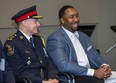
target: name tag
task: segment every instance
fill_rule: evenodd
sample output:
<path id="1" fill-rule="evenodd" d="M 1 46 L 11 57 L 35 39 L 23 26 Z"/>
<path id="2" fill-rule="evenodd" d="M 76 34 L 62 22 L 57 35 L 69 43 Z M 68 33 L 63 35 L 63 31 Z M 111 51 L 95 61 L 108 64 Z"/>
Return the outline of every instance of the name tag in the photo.
<path id="1" fill-rule="evenodd" d="M 30 53 L 30 51 L 25 51 L 25 53 Z"/>

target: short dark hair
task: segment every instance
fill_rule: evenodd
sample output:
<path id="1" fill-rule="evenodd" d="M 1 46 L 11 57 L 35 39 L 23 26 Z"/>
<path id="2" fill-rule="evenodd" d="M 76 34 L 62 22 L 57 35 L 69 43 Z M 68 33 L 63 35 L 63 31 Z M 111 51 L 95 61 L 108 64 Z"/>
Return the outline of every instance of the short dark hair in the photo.
<path id="1" fill-rule="evenodd" d="M 61 19 L 64 14 L 66 9 L 70 8 L 74 8 L 75 7 L 68 5 L 66 5 L 62 7 L 59 12 L 59 19 Z"/>

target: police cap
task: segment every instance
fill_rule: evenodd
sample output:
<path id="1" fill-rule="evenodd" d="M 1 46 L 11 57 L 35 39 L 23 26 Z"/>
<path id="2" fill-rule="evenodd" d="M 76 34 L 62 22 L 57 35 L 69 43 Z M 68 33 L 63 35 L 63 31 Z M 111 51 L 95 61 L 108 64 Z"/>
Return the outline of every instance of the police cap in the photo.
<path id="1" fill-rule="evenodd" d="M 10 19 L 15 20 L 16 23 L 18 23 L 26 19 L 32 18 L 37 19 L 42 19 L 43 17 L 38 15 L 36 10 L 36 6 L 34 4 L 34 6 L 24 9 L 20 11 Z"/>

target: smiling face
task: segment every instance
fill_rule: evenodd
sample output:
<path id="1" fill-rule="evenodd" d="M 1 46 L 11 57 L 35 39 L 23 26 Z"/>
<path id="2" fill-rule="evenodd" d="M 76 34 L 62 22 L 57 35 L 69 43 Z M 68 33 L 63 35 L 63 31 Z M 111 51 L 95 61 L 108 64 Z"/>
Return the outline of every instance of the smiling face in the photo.
<path id="1" fill-rule="evenodd" d="M 60 20 L 60 21 L 62 25 L 63 26 L 65 26 L 63 27 L 70 31 L 73 32 L 77 31 L 78 25 L 80 18 L 79 20 L 79 15 L 76 9 L 74 8 L 69 8 L 65 10 L 63 15 Z"/>
<path id="2" fill-rule="evenodd" d="M 27 35 L 32 36 L 33 34 L 37 34 L 38 33 L 38 29 L 40 26 L 40 22 L 39 24 L 38 19 L 28 19 L 21 22 L 21 24 L 22 27 L 20 27 L 20 30 L 27 34 Z"/>
<path id="3" fill-rule="evenodd" d="M 40 26 L 40 22 L 39 24 L 38 19 L 29 19 L 28 22 L 27 28 L 28 32 L 32 33 L 30 34 L 34 34 L 38 33 L 38 29 Z"/>

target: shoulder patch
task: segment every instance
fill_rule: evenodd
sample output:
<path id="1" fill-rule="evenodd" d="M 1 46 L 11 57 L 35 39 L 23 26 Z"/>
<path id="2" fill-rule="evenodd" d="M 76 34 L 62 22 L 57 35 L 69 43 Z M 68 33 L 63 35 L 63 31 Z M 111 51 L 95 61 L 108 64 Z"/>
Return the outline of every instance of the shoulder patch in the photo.
<path id="1" fill-rule="evenodd" d="M 8 56 L 12 56 L 14 53 L 14 46 L 11 44 L 6 44 L 5 46 L 6 52 Z"/>

